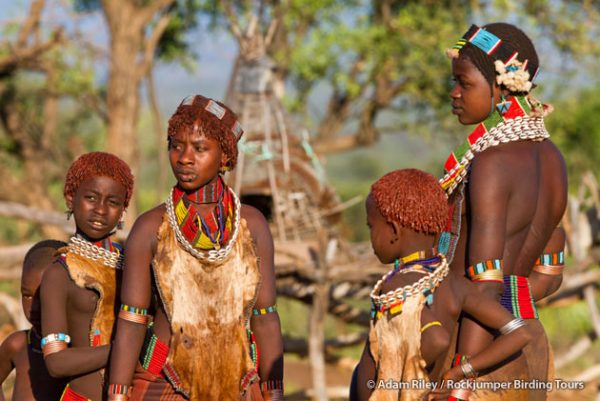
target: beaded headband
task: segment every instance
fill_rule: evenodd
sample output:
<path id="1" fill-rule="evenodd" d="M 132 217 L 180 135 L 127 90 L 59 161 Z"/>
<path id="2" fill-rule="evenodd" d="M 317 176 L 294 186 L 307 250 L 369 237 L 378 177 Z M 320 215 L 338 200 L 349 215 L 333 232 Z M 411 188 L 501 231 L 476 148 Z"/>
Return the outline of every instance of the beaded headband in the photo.
<path id="1" fill-rule="evenodd" d="M 206 111 L 219 120 L 221 124 L 225 124 L 229 120 L 233 120 L 233 124 L 229 127 L 227 127 L 238 141 L 243 134 L 243 130 L 241 124 L 233 114 L 233 113 L 213 100 L 200 95 L 191 95 L 183 99 L 179 106 L 194 106 L 199 107 Z M 232 115 L 227 116 L 227 112 Z"/>
<path id="2" fill-rule="evenodd" d="M 517 58 L 519 53 L 515 48 L 484 28 L 481 28 L 476 25 L 472 25 L 466 33 L 456 43 L 452 48 L 447 50 L 447 55 L 451 58 L 457 58 L 461 49 L 469 42 L 484 52 L 494 60 L 494 64 L 497 75 L 496 80 L 499 85 L 503 85 L 512 92 L 520 92 L 525 93 L 530 91 L 534 81 L 539 71 L 539 66 L 530 80 L 530 74 L 527 70 L 528 60 L 520 61 Z"/>

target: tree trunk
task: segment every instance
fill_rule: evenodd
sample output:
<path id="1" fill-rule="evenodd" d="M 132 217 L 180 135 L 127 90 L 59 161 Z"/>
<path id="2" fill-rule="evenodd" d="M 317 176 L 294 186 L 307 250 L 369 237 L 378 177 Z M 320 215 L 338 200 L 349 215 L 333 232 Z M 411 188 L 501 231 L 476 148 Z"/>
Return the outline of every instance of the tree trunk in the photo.
<path id="1" fill-rule="evenodd" d="M 110 62 L 107 95 L 108 128 L 106 149 L 128 163 L 135 177 L 139 177 L 139 148 L 137 134 L 137 126 L 139 115 L 139 92 L 141 79 L 137 67 L 139 55 L 143 44 L 143 26 L 139 22 L 133 2 L 117 0 L 103 0 L 103 7 L 110 33 Z M 134 195 L 127 214 L 128 222 L 130 224 L 137 214 L 137 197 Z"/>

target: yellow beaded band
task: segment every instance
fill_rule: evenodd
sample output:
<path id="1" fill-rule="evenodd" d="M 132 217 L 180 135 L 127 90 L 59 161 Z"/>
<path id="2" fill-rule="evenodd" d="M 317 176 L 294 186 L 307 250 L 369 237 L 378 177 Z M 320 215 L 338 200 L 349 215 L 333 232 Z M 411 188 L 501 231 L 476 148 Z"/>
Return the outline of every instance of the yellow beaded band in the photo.
<path id="1" fill-rule="evenodd" d="M 422 327 L 421 326 L 420 332 L 422 333 L 429 328 L 433 326 L 442 326 L 442 323 L 439 321 L 432 321 L 426 324 Z"/>
<path id="2" fill-rule="evenodd" d="M 533 267 L 533 271 L 537 272 L 541 274 L 550 275 L 560 275 L 563 273 L 564 265 L 537 265 Z"/>

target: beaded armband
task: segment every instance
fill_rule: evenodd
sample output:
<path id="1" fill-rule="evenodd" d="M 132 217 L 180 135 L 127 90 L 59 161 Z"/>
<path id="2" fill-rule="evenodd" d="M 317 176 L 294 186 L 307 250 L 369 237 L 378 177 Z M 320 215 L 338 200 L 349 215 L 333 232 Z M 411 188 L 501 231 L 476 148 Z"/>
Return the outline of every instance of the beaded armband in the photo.
<path id="1" fill-rule="evenodd" d="M 550 275 L 558 275 L 562 274 L 564 267 L 564 251 L 557 252 L 559 253 L 542 254 L 536 261 L 533 271 L 543 274 Z"/>
<path id="2" fill-rule="evenodd" d="M 121 304 L 120 310 L 118 316 L 121 319 L 138 324 L 147 325 L 149 319 L 148 310 L 146 309 L 134 307 L 125 304 Z"/>
<path id="3" fill-rule="evenodd" d="M 442 326 L 442 323 L 439 321 L 431 321 L 420 328 L 420 332 L 422 333 L 429 328 L 435 326 Z"/>
<path id="4" fill-rule="evenodd" d="M 469 279 L 474 282 L 496 282 L 503 283 L 503 261 L 500 259 L 491 259 L 469 266 L 466 270 L 466 274 Z"/>
<path id="5" fill-rule="evenodd" d="M 127 385 L 115 384 L 109 384 L 107 393 L 109 401 L 127 401 L 131 395 L 132 387 Z"/>
<path id="6" fill-rule="evenodd" d="M 41 346 L 44 358 L 52 354 L 63 350 L 67 348 L 71 340 L 69 335 L 64 333 L 52 333 L 41 339 Z"/>
<path id="7" fill-rule="evenodd" d="M 261 383 L 260 384 L 261 393 L 265 396 L 265 400 L 278 401 L 283 401 L 283 380 L 269 380 Z"/>
<path id="8" fill-rule="evenodd" d="M 265 308 L 257 309 L 253 309 L 252 312 L 253 315 L 265 315 L 269 313 L 272 313 L 277 312 L 277 305 L 275 304 L 276 305 L 269 306 Z"/>

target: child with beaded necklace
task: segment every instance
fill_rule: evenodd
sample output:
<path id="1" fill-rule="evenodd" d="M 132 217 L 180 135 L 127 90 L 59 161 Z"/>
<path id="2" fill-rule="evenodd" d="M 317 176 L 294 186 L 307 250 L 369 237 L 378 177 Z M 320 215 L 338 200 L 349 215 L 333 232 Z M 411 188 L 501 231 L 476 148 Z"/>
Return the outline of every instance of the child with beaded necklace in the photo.
<path id="1" fill-rule="evenodd" d="M 111 240 L 111 236 L 123 217 L 133 191 L 133 177 L 129 166 L 114 155 L 102 152 L 92 152 L 79 157 L 71 166 L 67 173 L 64 192 L 69 214 L 75 216 L 76 234 L 71 238 L 67 247 L 63 248 L 60 259 L 49 267 L 44 274 L 41 286 L 42 320 L 42 335 L 41 346 L 48 371 L 55 377 L 70 377 L 69 381 L 60 400 L 102 400 L 104 369 L 108 361 L 113 326 L 116 318 L 115 308 L 123 253 L 121 246 Z"/>
<path id="2" fill-rule="evenodd" d="M 492 366 L 519 351 L 530 339 L 528 327 L 522 319 L 515 318 L 495 301 L 486 299 L 480 300 L 475 287 L 464 278 L 451 272 L 444 256 L 435 249 L 436 236 L 444 227 L 448 211 L 445 195 L 434 176 L 415 169 L 406 169 L 388 173 L 373 184 L 366 201 L 367 217 L 374 252 L 382 263 L 395 263 L 395 267 L 378 281 L 371 294 L 372 320 L 368 340 L 354 377 L 351 392 L 351 400 L 420 400 L 428 394 L 434 384 L 438 385 L 447 360 L 446 356 L 454 329 L 462 311 L 474 316 L 504 334 L 485 350 L 469 359 L 464 358 L 455 366 L 445 372 L 442 378 L 456 382 L 465 379 L 472 380 L 480 370 Z M 407 387 L 391 389 L 384 386 L 389 380 Z M 455 389 L 455 395 L 462 394 L 461 389 Z"/>
<path id="3" fill-rule="evenodd" d="M 169 121 L 168 133 L 169 159 L 177 182 L 166 202 L 138 217 L 128 239 L 121 308 L 110 368 L 109 400 L 158 400 L 168 396 L 172 400 L 209 400 L 236 401 L 246 399 L 283 400 L 283 344 L 276 306 L 273 242 L 267 222 L 259 211 L 240 202 L 237 196 L 225 183 L 221 174 L 235 167 L 237 156 L 237 142 L 243 132 L 233 112 L 223 104 L 196 94 L 183 100 Z"/>
<path id="4" fill-rule="evenodd" d="M 530 324 L 538 340 L 525 349 L 530 379 L 548 380 L 549 349 L 543 328 L 537 319 L 535 302 L 556 290 L 562 279 L 564 236 L 563 228 L 557 228 L 566 206 L 567 182 L 565 163 L 558 149 L 550 140 L 542 119 L 552 108 L 542 104 L 530 95 L 539 67 L 538 56 L 530 39 L 517 27 L 504 23 L 493 23 L 481 28 L 473 25 L 448 53 L 452 60 L 452 71 L 456 82 L 450 93 L 453 113 L 463 125 L 477 125 L 465 143 L 449 156 L 444 167 L 447 174 L 439 181 L 450 197 L 454 215 L 441 237 L 440 248 L 452 263 L 452 268 L 460 274 L 465 274 L 479 286 L 483 296 L 495 299 L 501 296 L 501 303 L 516 316 L 531 320 Z M 459 354 L 472 355 L 487 347 L 495 334 L 466 316 L 461 325 L 458 348 Z M 487 380 L 515 379 L 511 374 L 522 374 L 516 364 L 525 364 L 523 356 Z M 546 399 L 546 390 L 532 392 L 529 399 Z M 485 398 L 506 396 L 501 392 L 480 396 Z M 476 391 L 470 399 L 479 399 Z"/>
<path id="5" fill-rule="evenodd" d="M 45 240 L 37 243 L 29 249 L 24 259 L 21 280 L 21 294 L 23 311 L 27 319 L 33 326 L 29 329 L 15 332 L 8 336 L 0 346 L 0 389 L 3 382 L 13 369 L 17 372 L 12 393 L 12 401 L 34 400 L 39 401 L 45 400 L 54 401 L 59 398 L 66 384 L 66 379 L 57 379 L 50 376 L 44 362 L 40 346 L 41 334 L 40 298 L 39 289 L 43 273 L 46 269 L 56 258 L 55 254 L 58 249 L 66 245 L 63 241 Z M 5 399 L 0 396 L 0 400 Z"/>

